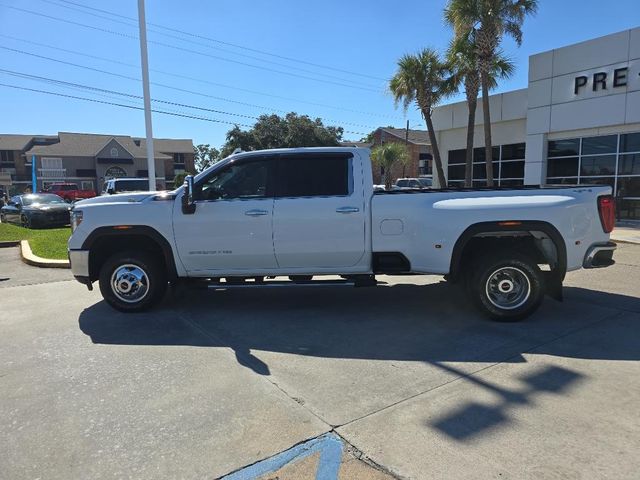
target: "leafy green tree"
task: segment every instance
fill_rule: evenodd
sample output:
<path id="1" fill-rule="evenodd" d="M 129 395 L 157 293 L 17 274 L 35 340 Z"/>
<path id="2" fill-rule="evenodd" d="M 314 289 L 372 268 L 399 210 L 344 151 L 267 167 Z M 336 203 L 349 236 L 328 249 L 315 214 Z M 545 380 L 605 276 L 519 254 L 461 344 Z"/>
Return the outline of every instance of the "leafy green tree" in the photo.
<path id="1" fill-rule="evenodd" d="M 536 13 L 538 6 L 538 0 L 450 0 L 445 9 L 445 18 L 448 23 L 453 26 L 456 37 L 464 37 L 474 45 L 478 61 L 482 94 L 487 180 L 487 186 L 493 186 L 492 140 L 491 133 L 491 123 L 489 101 L 489 93 L 491 82 L 491 71 L 499 52 L 499 47 L 504 37 L 511 36 L 519 47 L 522 42 L 522 27 L 525 17 Z"/>
<path id="2" fill-rule="evenodd" d="M 246 151 L 264 149 L 327 146 L 338 146 L 343 134 L 343 127 L 325 126 L 320 118 L 312 119 L 306 115 L 299 115 L 292 111 L 282 118 L 278 115 L 262 115 L 250 130 L 242 130 L 237 126 L 227 132 L 226 142 L 221 151 L 221 155 L 223 158 L 229 155 L 238 148 Z"/>
<path id="3" fill-rule="evenodd" d="M 181 186 L 184 182 L 184 180 L 187 175 L 191 175 L 191 173 L 187 172 L 181 172 L 183 173 L 179 173 L 175 174 L 174 179 L 174 188 L 177 188 Z"/>
<path id="4" fill-rule="evenodd" d="M 200 144 L 194 147 L 194 160 L 195 168 L 197 172 L 201 172 L 215 163 L 220 159 L 220 152 L 216 148 L 212 147 L 208 144 Z"/>
<path id="5" fill-rule="evenodd" d="M 389 83 L 390 90 L 394 97 L 396 105 L 402 101 L 405 111 L 415 101 L 426 122 L 439 186 L 443 189 L 446 185 L 442 163 L 431 115 L 434 107 L 444 98 L 454 92 L 452 84 L 449 79 L 450 73 L 448 65 L 441 59 L 439 54 L 433 49 L 427 48 L 414 55 L 404 55 L 398 62 L 398 70 Z"/>
<path id="6" fill-rule="evenodd" d="M 478 56 L 474 45 L 465 36 L 457 36 L 451 43 L 447 53 L 447 60 L 453 73 L 451 80 L 457 89 L 461 83 L 464 89 L 468 108 L 465 172 L 465 187 L 472 187 L 472 172 L 473 150 L 475 127 L 475 119 L 478 95 L 480 87 L 480 78 Z M 497 78 L 508 78 L 513 72 L 515 67 L 511 60 L 499 51 L 495 56 L 489 78 L 491 90 L 497 86 Z"/>
<path id="7" fill-rule="evenodd" d="M 408 162 L 410 157 L 406 145 L 395 142 L 391 142 L 375 147 L 371 150 L 371 157 L 373 164 L 384 168 L 385 176 L 385 190 L 392 190 L 392 167 L 397 164 L 406 165 Z"/>

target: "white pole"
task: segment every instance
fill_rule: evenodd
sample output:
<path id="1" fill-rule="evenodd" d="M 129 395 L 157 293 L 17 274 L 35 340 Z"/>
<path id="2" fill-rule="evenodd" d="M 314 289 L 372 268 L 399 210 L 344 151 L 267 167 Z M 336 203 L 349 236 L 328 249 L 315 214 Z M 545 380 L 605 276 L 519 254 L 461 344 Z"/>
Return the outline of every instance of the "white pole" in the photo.
<path id="1" fill-rule="evenodd" d="M 146 142 L 149 190 L 156 191 L 156 183 L 155 166 L 153 141 L 151 107 L 150 100 L 149 78 L 148 65 L 145 11 L 144 0 L 138 0 L 139 32 L 141 60 L 143 89 L 146 135 Z"/>

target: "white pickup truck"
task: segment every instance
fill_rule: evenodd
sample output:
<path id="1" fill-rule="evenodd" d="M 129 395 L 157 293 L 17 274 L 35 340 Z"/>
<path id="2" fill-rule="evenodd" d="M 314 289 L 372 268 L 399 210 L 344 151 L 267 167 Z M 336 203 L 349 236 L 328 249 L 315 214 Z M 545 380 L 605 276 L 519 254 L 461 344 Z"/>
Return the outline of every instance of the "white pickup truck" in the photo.
<path id="1" fill-rule="evenodd" d="M 145 310 L 161 300 L 169 283 L 201 284 L 214 289 L 246 287 L 336 285 L 375 286 L 375 274 L 437 274 L 466 286 L 472 301 L 489 316 L 506 322 L 521 319 L 535 311 L 546 293 L 560 300 L 565 272 L 578 269 L 610 266 L 616 245 L 608 240 L 615 221 L 614 204 L 610 186 L 588 186 L 543 188 L 407 190 L 374 193 L 369 150 L 355 148 L 304 148 L 246 152 L 232 155 L 194 177 L 187 177 L 183 186 L 171 192 L 145 192 L 96 197 L 76 203 L 72 213 L 72 233 L 68 246 L 73 276 L 90 288 L 97 279 L 104 299 L 115 309 L 127 312 Z M 340 280 L 318 278 L 337 275 Z"/>

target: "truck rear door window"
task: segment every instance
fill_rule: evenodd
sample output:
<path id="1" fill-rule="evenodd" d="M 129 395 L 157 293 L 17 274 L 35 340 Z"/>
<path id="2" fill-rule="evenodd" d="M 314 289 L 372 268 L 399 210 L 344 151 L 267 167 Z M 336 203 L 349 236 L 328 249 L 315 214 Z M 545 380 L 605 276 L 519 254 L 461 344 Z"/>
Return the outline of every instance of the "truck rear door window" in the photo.
<path id="1" fill-rule="evenodd" d="M 281 158 L 279 162 L 278 179 L 278 197 L 301 197 L 324 196 L 348 196 L 350 192 L 350 156 L 316 156 L 302 155 Z"/>

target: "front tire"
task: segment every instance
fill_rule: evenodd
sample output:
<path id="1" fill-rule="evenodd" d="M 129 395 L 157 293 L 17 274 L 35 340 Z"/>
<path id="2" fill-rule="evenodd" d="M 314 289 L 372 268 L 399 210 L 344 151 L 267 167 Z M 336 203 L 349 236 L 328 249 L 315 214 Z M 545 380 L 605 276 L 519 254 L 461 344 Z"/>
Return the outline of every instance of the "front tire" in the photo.
<path id="1" fill-rule="evenodd" d="M 22 227 L 30 229 L 34 227 L 33 226 L 31 218 L 26 215 L 22 214 L 24 215 L 21 215 L 21 225 Z"/>
<path id="2" fill-rule="evenodd" d="M 544 280 L 543 275 L 536 263 L 527 256 L 517 252 L 508 251 L 503 253 L 491 255 L 477 263 L 474 267 L 469 279 L 468 289 L 476 306 L 486 315 L 497 321 L 506 322 L 512 322 L 521 320 L 529 316 L 538 309 L 544 297 Z"/>
<path id="3" fill-rule="evenodd" d="M 162 263 L 154 256 L 145 252 L 128 251 L 130 252 L 117 253 L 107 259 L 100 270 L 99 283 L 101 293 L 106 302 L 115 309 L 124 312 L 138 312 L 147 310 L 162 300 L 167 288 L 167 275 Z"/>

